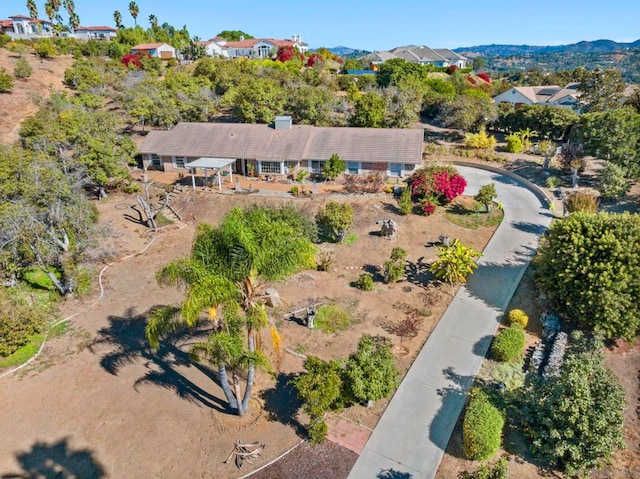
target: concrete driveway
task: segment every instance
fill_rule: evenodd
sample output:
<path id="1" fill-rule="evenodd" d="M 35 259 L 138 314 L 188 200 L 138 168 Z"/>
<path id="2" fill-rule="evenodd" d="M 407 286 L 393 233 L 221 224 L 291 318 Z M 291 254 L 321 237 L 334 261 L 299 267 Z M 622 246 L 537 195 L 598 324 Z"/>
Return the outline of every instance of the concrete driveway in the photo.
<path id="1" fill-rule="evenodd" d="M 389 479 L 434 478 L 455 425 L 464 405 L 468 391 L 481 365 L 502 316 L 536 250 L 538 239 L 551 222 L 552 215 L 535 195 L 522 184 L 507 176 L 470 167 L 456 167 L 469 183 L 464 194 L 475 195 L 480 187 L 491 182 L 495 183 L 499 201 L 504 204 L 504 219 L 484 251 L 484 256 L 478 261 L 479 267 L 457 294 L 422 349 L 393 397 L 349 475 L 349 479 Z"/>

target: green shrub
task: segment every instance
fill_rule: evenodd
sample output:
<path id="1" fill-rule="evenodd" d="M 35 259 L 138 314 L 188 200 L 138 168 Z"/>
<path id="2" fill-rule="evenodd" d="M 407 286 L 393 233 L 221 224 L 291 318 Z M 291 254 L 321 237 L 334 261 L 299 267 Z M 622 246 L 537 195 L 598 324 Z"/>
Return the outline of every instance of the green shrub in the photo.
<path id="1" fill-rule="evenodd" d="M 309 426 L 307 428 L 310 443 L 314 444 L 318 444 L 323 443 L 326 438 L 328 431 L 328 427 L 325 421 L 322 419 L 313 418 L 310 422 Z"/>
<path id="2" fill-rule="evenodd" d="M 521 356 L 525 343 L 525 338 L 524 331 L 520 325 L 513 325 L 502 330 L 494 339 L 491 346 L 491 353 L 493 357 L 499 361 L 511 361 L 516 359 Z"/>
<path id="3" fill-rule="evenodd" d="M 508 314 L 507 318 L 510 325 L 518 324 L 523 328 L 527 327 L 529 319 L 528 315 L 520 309 L 512 309 Z"/>
<path id="4" fill-rule="evenodd" d="M 24 79 L 29 77 L 33 74 L 33 69 L 26 59 L 24 57 L 20 57 L 16 62 L 14 69 L 14 76 L 19 79 Z"/>
<path id="5" fill-rule="evenodd" d="M 8 35 L 4 33 L 0 33 L 0 48 L 4 47 L 6 45 L 11 41 L 11 37 Z"/>
<path id="6" fill-rule="evenodd" d="M 348 311 L 338 304 L 334 303 L 330 303 L 320 306 L 317 310 L 314 322 L 317 328 L 326 333 L 333 333 L 345 330 L 349 327 L 352 321 L 352 318 Z"/>
<path id="7" fill-rule="evenodd" d="M 393 391 L 396 385 L 396 380 L 399 373 L 391 352 L 391 342 L 385 337 L 375 337 L 365 334 L 359 339 L 357 351 L 350 355 L 346 365 L 345 372 L 353 398 L 363 404 L 370 400 L 375 401 L 389 396 Z"/>
<path id="8" fill-rule="evenodd" d="M 616 164 L 608 162 L 598 178 L 597 188 L 604 199 L 613 199 L 622 197 L 627 194 L 631 187 L 630 181 L 626 178 L 624 170 Z"/>
<path id="9" fill-rule="evenodd" d="M 374 288 L 374 281 L 372 273 L 364 273 L 359 276 L 356 282 L 356 287 L 364 291 L 372 291 Z"/>
<path id="10" fill-rule="evenodd" d="M 487 134 L 486 130 L 482 129 L 477 133 L 466 133 L 464 141 L 464 145 L 469 148 L 480 149 L 494 149 L 497 141 L 495 137 Z"/>
<path id="11" fill-rule="evenodd" d="M 488 464 L 484 464 L 479 467 L 473 472 L 463 471 L 458 475 L 458 479 L 509 479 L 508 470 L 508 464 L 506 458 L 502 457 L 495 463 L 492 466 Z"/>
<path id="12" fill-rule="evenodd" d="M 12 74 L 7 73 L 5 69 L 0 67 L 0 93 L 5 93 L 9 92 L 13 89 L 14 85 L 14 78 Z"/>
<path id="13" fill-rule="evenodd" d="M 296 197 L 300 196 L 300 189 L 297 185 L 293 185 L 290 189 L 290 191 L 291 195 Z"/>
<path id="14" fill-rule="evenodd" d="M 413 209 L 413 205 L 411 196 L 411 189 L 408 187 L 404 187 L 401 194 L 398 200 L 398 209 L 401 215 L 410 215 Z"/>
<path id="15" fill-rule="evenodd" d="M 504 427 L 504 418 L 498 409 L 491 404 L 487 395 L 478 388 L 473 388 L 470 393 L 470 399 L 466 409 L 463 424 L 463 447 L 465 456 L 474 460 L 484 460 L 489 459 L 496 454 L 501 444 L 503 425 Z"/>
<path id="16" fill-rule="evenodd" d="M 519 135 L 513 133 L 509 135 L 508 134 L 506 148 L 508 152 L 515 153 L 520 153 L 524 149 L 522 139 Z"/>

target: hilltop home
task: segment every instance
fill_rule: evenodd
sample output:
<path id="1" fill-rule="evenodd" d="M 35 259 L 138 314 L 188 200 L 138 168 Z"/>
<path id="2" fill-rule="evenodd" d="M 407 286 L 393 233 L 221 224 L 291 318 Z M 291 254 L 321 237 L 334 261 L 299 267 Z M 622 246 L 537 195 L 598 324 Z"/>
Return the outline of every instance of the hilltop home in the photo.
<path id="1" fill-rule="evenodd" d="M 498 105 L 502 103 L 509 103 L 518 108 L 523 105 L 531 105 L 536 104 L 567 108 L 580 112 L 582 107 L 579 98 L 578 83 L 570 83 L 564 87 L 555 85 L 545 86 L 532 86 L 514 87 L 500 94 L 493 98 L 494 103 Z"/>
<path id="2" fill-rule="evenodd" d="M 137 53 L 144 52 L 148 53 L 151 57 L 156 58 L 168 59 L 176 57 L 176 53 L 175 48 L 166 43 L 146 43 L 137 45 L 131 48 L 131 53 Z"/>
<path id="3" fill-rule="evenodd" d="M 103 26 L 79 26 L 75 31 L 74 36 L 79 39 L 84 40 L 111 40 L 117 38 L 117 30 L 115 27 Z"/>
<path id="4" fill-rule="evenodd" d="M 374 52 L 362 58 L 369 63 L 371 70 L 377 70 L 381 64 L 389 60 L 399 58 L 411 63 L 417 63 L 423 65 L 431 65 L 439 67 L 444 67 L 455 66 L 459 68 L 466 68 L 468 60 L 467 58 L 448 49 L 432 49 L 426 46 L 415 46 L 403 46 L 387 51 Z"/>
<path id="5" fill-rule="evenodd" d="M 256 38 L 248 39 L 241 37 L 239 41 L 228 41 L 221 37 L 215 37 L 209 40 L 197 43 L 204 45 L 207 50 L 207 54 L 211 56 L 220 56 L 228 58 L 271 58 L 275 53 L 279 47 L 290 46 L 297 49 L 300 53 L 305 54 L 308 50 L 308 44 L 302 41 L 302 36 L 299 34 L 294 34 L 291 39 Z"/>
<path id="6" fill-rule="evenodd" d="M 12 37 L 12 39 L 29 39 L 33 37 L 48 37 L 53 35 L 53 24 L 46 20 L 32 18 L 22 15 L 12 15 L 6 20 L 0 20 L 0 33 L 5 33 Z"/>
<path id="7" fill-rule="evenodd" d="M 171 131 L 152 131 L 145 138 L 139 148 L 145 169 L 151 168 L 163 170 L 185 171 L 190 163 L 203 158 L 220 160 L 220 164 L 229 165 L 231 171 L 244 174 L 255 173 L 261 175 L 285 175 L 289 172 L 304 170 L 314 174 L 320 174 L 324 164 L 333 154 L 337 154 L 346 162 L 347 174 L 362 174 L 373 171 L 381 171 L 392 177 L 402 177 L 410 175 L 422 162 L 423 138 L 423 129 L 398 129 L 335 127 L 316 127 L 308 125 L 293 125 L 290 116 L 278 116 L 274 125 L 221 123 L 178 123 Z"/>

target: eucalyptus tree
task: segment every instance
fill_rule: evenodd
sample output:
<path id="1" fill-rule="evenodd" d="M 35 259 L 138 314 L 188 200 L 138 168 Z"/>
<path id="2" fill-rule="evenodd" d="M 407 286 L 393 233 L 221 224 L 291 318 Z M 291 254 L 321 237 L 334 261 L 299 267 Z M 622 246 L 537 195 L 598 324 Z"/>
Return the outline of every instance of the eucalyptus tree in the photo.
<path id="1" fill-rule="evenodd" d="M 205 224 L 199 224 L 189 257 L 177 259 L 159 270 L 156 277 L 160 285 L 184 286 L 186 296 L 179 307 L 161 307 L 152 311 L 146 330 L 147 337 L 152 348 L 158 348 L 160 340 L 164 335 L 182 328 L 193 328 L 197 326 L 204 311 L 208 312 L 209 323 L 212 333 L 208 340 L 194 345 L 191 351 L 193 359 L 208 361 L 216 367 L 222 387 L 230 408 L 242 416 L 247 410 L 257 368 L 270 369 L 269 360 L 258 348 L 259 329 L 268 326 L 264 290 L 267 282 L 283 279 L 303 268 L 313 266 L 316 249 L 298 225 L 276 210 L 257 208 L 244 212 L 234 207 L 217 227 Z M 243 394 L 240 387 L 241 375 L 246 371 L 246 386 Z M 277 331 L 272 327 L 272 335 L 277 338 Z M 231 384 L 228 377 L 228 370 L 231 374 Z"/>

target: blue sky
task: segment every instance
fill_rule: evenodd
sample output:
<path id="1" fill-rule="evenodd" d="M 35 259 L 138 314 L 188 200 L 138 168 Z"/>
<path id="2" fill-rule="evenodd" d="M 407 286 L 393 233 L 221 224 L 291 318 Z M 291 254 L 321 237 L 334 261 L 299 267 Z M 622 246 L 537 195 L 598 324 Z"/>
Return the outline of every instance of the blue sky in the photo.
<path id="1" fill-rule="evenodd" d="M 186 26 L 191 34 L 206 39 L 225 29 L 242 30 L 256 37 L 287 38 L 298 32 L 312 48 L 342 46 L 371 50 L 385 50 L 408 44 L 424 44 L 434 48 L 450 48 L 497 43 L 508 44 L 553 45 L 573 43 L 583 40 L 608 39 L 623 42 L 640 40 L 640 3 L 636 0 L 612 0 L 606 1 L 580 0 L 494 1 L 464 0 L 401 0 L 397 1 L 327 0 L 321 2 L 278 0 L 274 2 L 249 0 L 236 2 L 232 0 L 137 0 L 140 11 L 137 23 L 147 28 L 149 14 L 155 14 L 161 24 L 167 22 L 177 27 Z M 113 25 L 113 10 L 121 10 L 125 26 L 133 26 L 133 20 L 128 11 L 129 1 L 74 0 L 82 25 Z M 0 19 L 13 14 L 27 14 L 26 0 L 0 0 Z M 41 18 L 44 18 L 44 0 L 36 0 Z"/>

